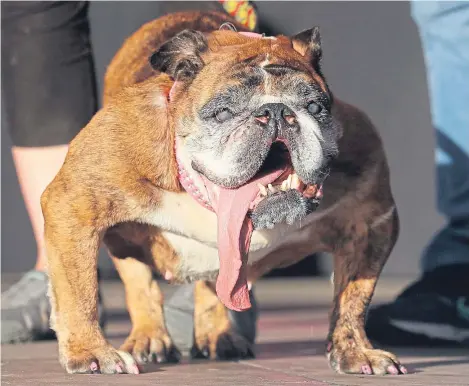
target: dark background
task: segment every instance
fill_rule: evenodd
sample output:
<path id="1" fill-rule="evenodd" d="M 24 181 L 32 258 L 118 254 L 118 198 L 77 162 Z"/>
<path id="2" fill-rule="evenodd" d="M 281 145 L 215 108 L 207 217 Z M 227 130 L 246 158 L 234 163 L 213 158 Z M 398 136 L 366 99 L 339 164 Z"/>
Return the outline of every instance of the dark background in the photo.
<path id="1" fill-rule="evenodd" d="M 434 200 L 433 152 L 434 140 L 431 124 L 423 59 L 417 30 L 410 16 L 410 8 L 407 2 L 289 2 L 257 2 L 259 13 L 263 24 L 276 33 L 293 34 L 314 25 L 321 26 L 324 54 L 323 69 L 334 93 L 340 98 L 365 110 L 377 126 L 383 139 L 391 170 L 392 186 L 401 217 L 401 232 L 399 240 L 385 269 L 385 275 L 412 275 L 417 273 L 420 251 L 443 220 L 435 213 Z M 8 137 L 6 128 L 2 127 L 2 234 L 2 272 L 14 272 L 32 269 L 35 259 L 35 244 L 13 167 L 10 150 L 11 143 Z M 100 87 L 106 66 L 125 39 L 143 23 L 156 17 L 162 4 L 158 2 L 92 2 L 90 13 L 97 75 Z M 327 272 L 330 268 L 330 259 L 320 258 L 320 265 Z M 105 270 L 112 266 L 103 253 L 100 264 Z"/>

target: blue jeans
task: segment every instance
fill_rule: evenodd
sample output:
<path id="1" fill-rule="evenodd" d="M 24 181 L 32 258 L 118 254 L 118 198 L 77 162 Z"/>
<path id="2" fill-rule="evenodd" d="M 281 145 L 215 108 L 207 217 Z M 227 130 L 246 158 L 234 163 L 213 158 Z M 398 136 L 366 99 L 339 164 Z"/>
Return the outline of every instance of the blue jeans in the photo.
<path id="1" fill-rule="evenodd" d="M 422 257 L 422 269 L 427 272 L 444 265 L 469 263 L 469 1 L 450 2 L 434 1 L 416 1 L 412 2 L 412 16 L 418 27 L 422 44 L 426 66 L 433 125 L 435 129 L 437 146 L 435 154 L 437 185 L 437 198 L 438 210 L 447 218 L 447 225 L 438 232 L 427 247 Z"/>

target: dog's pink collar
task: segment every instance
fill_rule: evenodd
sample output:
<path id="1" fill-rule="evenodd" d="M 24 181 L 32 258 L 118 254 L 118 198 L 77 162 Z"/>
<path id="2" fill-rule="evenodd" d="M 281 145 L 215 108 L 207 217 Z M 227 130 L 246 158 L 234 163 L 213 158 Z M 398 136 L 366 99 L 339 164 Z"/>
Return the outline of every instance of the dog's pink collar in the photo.
<path id="1" fill-rule="evenodd" d="M 178 166 L 178 178 L 181 184 L 186 191 L 188 193 L 201 205 L 207 209 L 214 211 L 212 205 L 210 204 L 208 195 L 204 196 L 200 190 L 195 184 L 192 178 L 188 172 L 187 172 L 182 163 L 177 155 L 177 146 L 175 146 L 176 155 L 176 159 Z"/>

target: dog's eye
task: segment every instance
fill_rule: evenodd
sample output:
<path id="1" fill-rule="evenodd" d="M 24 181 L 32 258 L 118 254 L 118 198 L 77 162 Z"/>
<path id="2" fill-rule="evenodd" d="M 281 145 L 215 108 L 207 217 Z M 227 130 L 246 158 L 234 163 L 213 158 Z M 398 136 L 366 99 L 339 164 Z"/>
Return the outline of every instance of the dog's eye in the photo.
<path id="1" fill-rule="evenodd" d="M 222 123 L 232 118 L 233 116 L 233 115 L 229 110 L 225 109 L 219 111 L 215 114 L 216 120 Z"/>
<path id="2" fill-rule="evenodd" d="M 319 113 L 322 109 L 322 107 L 316 103 L 314 102 L 310 102 L 307 107 L 308 111 L 310 114 L 315 115 Z"/>

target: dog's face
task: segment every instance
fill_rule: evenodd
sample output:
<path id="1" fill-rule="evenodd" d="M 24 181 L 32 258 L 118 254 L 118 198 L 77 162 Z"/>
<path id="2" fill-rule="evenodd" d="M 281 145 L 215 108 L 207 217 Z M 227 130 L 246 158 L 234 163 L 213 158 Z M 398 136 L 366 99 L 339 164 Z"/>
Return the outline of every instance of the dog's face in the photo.
<path id="1" fill-rule="evenodd" d="M 200 32 L 184 31 L 166 44 L 151 60 L 160 68 L 169 69 L 172 74 L 182 85 L 181 107 L 177 116 L 177 133 L 183 138 L 194 169 L 217 185 L 229 188 L 239 187 L 255 176 L 263 168 L 275 167 L 274 162 L 283 162 L 284 152 L 288 150 L 294 170 L 305 184 L 318 184 L 326 176 L 329 162 L 337 153 L 337 129 L 331 115 L 331 96 L 317 65 L 320 58 L 320 44 L 317 28 L 290 39 L 280 37 L 276 39 L 266 38 L 251 38 L 229 31 L 217 31 L 208 40 Z"/>
<path id="2" fill-rule="evenodd" d="M 196 31 L 184 31 L 161 47 L 150 59 L 154 68 L 166 72 L 176 80 L 173 92 L 176 133 L 189 157 L 192 169 L 205 177 L 213 184 L 225 188 L 236 189 L 264 174 L 287 167 L 294 176 L 295 186 L 305 190 L 309 186 L 319 186 L 327 175 L 330 160 L 336 156 L 338 127 L 331 114 L 332 97 L 319 69 L 321 53 L 319 34 L 316 27 L 294 37 L 262 38 L 248 37 L 232 31 L 218 31 L 206 36 Z"/>

